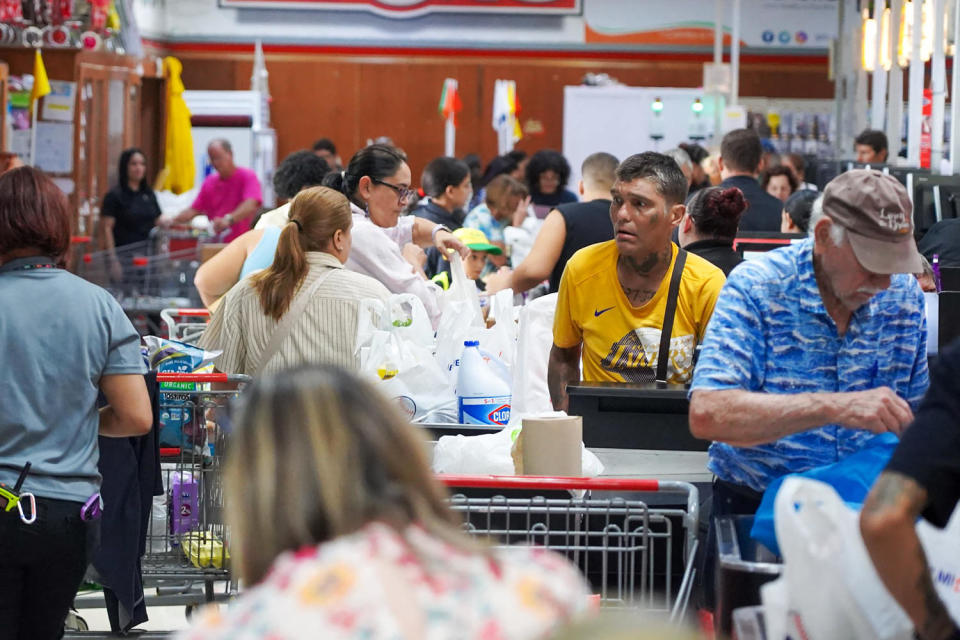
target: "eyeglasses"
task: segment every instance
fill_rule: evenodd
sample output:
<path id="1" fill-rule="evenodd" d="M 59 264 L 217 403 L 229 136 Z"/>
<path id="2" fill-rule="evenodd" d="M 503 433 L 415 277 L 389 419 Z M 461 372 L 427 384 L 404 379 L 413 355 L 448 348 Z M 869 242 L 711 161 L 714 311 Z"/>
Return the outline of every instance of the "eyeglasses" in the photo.
<path id="1" fill-rule="evenodd" d="M 398 204 L 403 202 L 415 194 L 415 191 L 412 189 L 394 185 L 379 179 L 371 178 L 372 182 L 389 188 L 398 194 Z"/>

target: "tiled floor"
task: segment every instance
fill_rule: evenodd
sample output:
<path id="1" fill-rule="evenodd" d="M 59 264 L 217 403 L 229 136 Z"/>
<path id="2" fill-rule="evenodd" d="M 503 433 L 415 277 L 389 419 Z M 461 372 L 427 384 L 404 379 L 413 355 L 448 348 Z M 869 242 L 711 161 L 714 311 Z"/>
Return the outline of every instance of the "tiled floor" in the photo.
<path id="1" fill-rule="evenodd" d="M 185 613 L 185 606 L 148 606 L 147 612 L 149 617 L 149 621 L 135 628 L 146 631 L 175 631 L 185 629 L 189 626 Z M 99 631 L 108 632 L 110 627 L 106 609 L 102 606 L 103 598 L 100 593 L 81 596 L 84 601 L 93 601 L 99 603 L 100 607 L 91 609 L 83 608 L 78 610 L 78 615 L 86 621 L 90 631 Z"/>

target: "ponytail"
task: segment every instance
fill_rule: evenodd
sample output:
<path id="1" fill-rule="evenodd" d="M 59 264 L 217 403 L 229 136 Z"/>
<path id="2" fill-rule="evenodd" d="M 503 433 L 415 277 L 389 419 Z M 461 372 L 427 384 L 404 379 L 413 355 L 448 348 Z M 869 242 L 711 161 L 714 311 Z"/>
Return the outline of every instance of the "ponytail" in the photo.
<path id="1" fill-rule="evenodd" d="M 253 276 L 253 286 L 258 291 L 261 305 L 264 314 L 278 321 L 288 310 L 297 291 L 309 271 L 306 253 L 301 243 L 299 227 L 301 223 L 292 219 L 283 229 L 279 238 L 273 263 L 269 268 Z"/>
<path id="2" fill-rule="evenodd" d="M 337 230 L 348 231 L 352 223 L 352 216 L 349 204 L 345 196 L 327 187 L 313 187 L 302 190 L 291 203 L 289 221 L 280 234 L 273 263 L 270 267 L 251 277 L 252 286 L 257 291 L 264 314 L 278 321 L 287 311 L 309 271 L 307 252 L 322 251 L 327 248 Z"/>

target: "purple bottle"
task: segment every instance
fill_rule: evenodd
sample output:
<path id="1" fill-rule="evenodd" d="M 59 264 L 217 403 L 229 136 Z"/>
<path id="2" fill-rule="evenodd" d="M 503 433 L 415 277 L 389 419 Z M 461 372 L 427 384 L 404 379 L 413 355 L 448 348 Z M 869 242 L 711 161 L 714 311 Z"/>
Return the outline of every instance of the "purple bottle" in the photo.
<path id="1" fill-rule="evenodd" d="M 171 534 L 183 534 L 196 528 L 199 523 L 199 486 L 192 473 L 185 471 L 172 473 L 170 482 L 169 495 L 169 526 Z"/>

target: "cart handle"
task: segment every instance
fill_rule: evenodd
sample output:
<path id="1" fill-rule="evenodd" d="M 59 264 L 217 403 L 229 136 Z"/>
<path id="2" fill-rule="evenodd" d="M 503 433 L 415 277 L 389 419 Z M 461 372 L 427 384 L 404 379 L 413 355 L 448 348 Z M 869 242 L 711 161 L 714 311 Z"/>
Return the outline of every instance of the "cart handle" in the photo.
<path id="1" fill-rule="evenodd" d="M 205 308 L 175 308 L 173 309 L 165 309 L 164 312 L 172 316 L 191 317 L 210 317 L 210 311 Z"/>
<path id="2" fill-rule="evenodd" d="M 603 491 L 632 491 L 653 492 L 660 491 L 661 481 L 650 479 L 615 478 L 569 477 L 521 476 L 473 475 L 454 475 L 440 474 L 436 477 L 448 487 L 467 488 L 558 490 L 583 489 Z"/>
<path id="3" fill-rule="evenodd" d="M 226 382 L 249 382 L 252 378 L 246 375 L 219 373 L 178 373 L 165 372 L 157 374 L 157 382 L 184 382 L 203 383 Z"/>
<path id="4" fill-rule="evenodd" d="M 71 236 L 71 244 L 85 244 L 91 242 L 92 239 L 91 236 Z"/>

